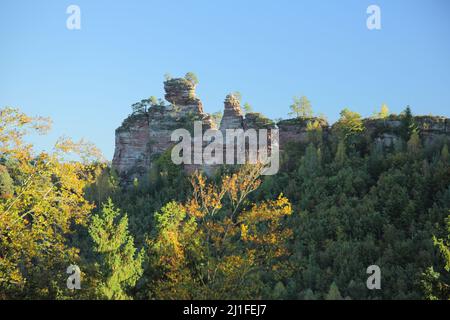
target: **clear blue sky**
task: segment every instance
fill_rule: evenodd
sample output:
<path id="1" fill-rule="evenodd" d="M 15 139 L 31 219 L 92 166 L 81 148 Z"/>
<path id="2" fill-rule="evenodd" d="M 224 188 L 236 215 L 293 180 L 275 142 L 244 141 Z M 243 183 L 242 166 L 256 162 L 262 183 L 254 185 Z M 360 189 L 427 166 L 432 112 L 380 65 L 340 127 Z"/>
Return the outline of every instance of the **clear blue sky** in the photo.
<path id="1" fill-rule="evenodd" d="M 44 149 L 59 136 L 65 135 L 78 139 L 83 137 L 97 144 L 110 160 L 114 150 L 114 131 L 129 113 L 131 104 L 152 95 L 163 97 L 163 75 L 183 76 L 187 71 L 194 71 L 201 81 L 197 91 L 207 112 L 222 110 L 224 97 L 229 91 L 241 91 L 244 102 L 248 101 L 256 110 L 272 118 L 286 117 L 293 95 L 308 95 L 316 112 L 326 114 L 332 123 L 344 106 L 370 116 L 385 101 L 393 112 L 400 113 L 408 103 L 416 114 L 450 115 L 450 1 L 446 0 L 313 0 L 309 1 L 283 0 L 221 1 L 217 0 L 165 1 L 100 0 L 43 1 L 0 0 L 0 106 L 15 106 L 32 115 L 50 116 L 55 122 L 51 135 L 36 142 Z M 371 3 L 381 6 L 382 30 L 370 32 L 366 27 L 366 9 Z M 81 30 L 71 31 L 66 28 L 66 9 L 71 3 L 81 7 Z"/>

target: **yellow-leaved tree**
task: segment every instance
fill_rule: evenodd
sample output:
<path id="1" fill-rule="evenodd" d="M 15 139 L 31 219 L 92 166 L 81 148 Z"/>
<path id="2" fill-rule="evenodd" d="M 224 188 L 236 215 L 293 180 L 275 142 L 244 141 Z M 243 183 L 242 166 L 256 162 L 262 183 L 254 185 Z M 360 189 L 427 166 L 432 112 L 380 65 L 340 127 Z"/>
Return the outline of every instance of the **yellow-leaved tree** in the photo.
<path id="1" fill-rule="evenodd" d="M 195 173 L 191 179 L 193 191 L 191 197 L 184 203 L 170 202 L 155 215 L 155 230 L 149 242 L 150 276 L 153 280 L 149 286 L 150 298 L 163 299 L 255 299 L 261 297 L 268 297 L 279 280 L 289 272 L 287 241 L 292 237 L 292 230 L 283 225 L 284 218 L 292 213 L 291 204 L 281 193 L 278 198 L 250 204 L 248 196 L 261 185 L 259 178 L 262 165 L 245 165 L 235 174 L 223 176 L 218 185 L 207 181 L 201 173 Z"/>
<path id="2" fill-rule="evenodd" d="M 12 184 L 9 197 L 0 197 L 0 298 L 63 298 L 67 292 L 66 283 L 67 276 L 66 271 L 70 264 L 76 264 L 78 259 L 78 250 L 70 244 L 70 237 L 77 225 L 84 225 L 93 205 L 84 199 L 84 188 L 93 181 L 99 166 L 103 166 L 100 153 L 92 144 L 82 141 L 76 143 L 64 137 L 57 142 L 52 152 L 34 152 L 32 144 L 25 142 L 25 136 L 30 133 L 44 134 L 51 128 L 51 121 L 46 118 L 36 118 L 28 116 L 17 109 L 8 107 L 0 110 L 0 163 L 11 178 Z M 72 161 L 74 155 L 78 156 L 81 161 Z"/>

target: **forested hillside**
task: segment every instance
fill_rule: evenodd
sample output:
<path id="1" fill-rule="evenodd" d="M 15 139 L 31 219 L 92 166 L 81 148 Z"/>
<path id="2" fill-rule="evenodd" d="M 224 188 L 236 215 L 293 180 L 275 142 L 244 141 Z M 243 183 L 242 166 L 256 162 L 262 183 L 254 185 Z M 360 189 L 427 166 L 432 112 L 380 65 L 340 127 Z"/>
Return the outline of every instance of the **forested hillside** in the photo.
<path id="1" fill-rule="evenodd" d="M 450 160 L 448 135 L 427 141 L 409 107 L 401 115 L 389 116 L 385 108 L 375 117 L 379 120 L 395 118 L 401 124 L 393 132 L 398 138 L 395 143 L 385 144 L 374 138 L 372 130 L 359 114 L 346 109 L 326 134 L 316 120 L 308 122 L 307 142 L 291 142 L 283 146 L 280 172 L 272 176 L 260 176 L 259 165 L 224 166 L 208 177 L 200 172 L 190 174 L 170 161 L 170 149 L 160 154 L 145 174 L 126 184 L 117 172 L 101 158 L 97 149 L 86 141 L 59 140 L 52 153 L 36 152 L 26 139 L 27 133 L 47 131 L 50 119 L 28 117 L 17 109 L 5 108 L 0 111 L 0 299 L 450 299 Z M 366 268 L 377 264 L 381 270 L 381 290 L 368 290 Z M 80 290 L 68 290 L 66 268 L 76 264 L 82 273 Z M 313 118 L 298 111 L 293 123 Z"/>

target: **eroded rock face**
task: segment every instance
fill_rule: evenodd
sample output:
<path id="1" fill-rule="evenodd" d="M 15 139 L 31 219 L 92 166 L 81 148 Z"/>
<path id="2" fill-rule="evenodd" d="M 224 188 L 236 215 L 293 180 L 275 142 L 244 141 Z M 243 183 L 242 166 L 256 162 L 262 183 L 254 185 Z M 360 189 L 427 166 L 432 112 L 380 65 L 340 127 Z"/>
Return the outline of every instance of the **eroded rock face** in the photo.
<path id="1" fill-rule="evenodd" d="M 380 146 L 388 147 L 393 146 L 401 142 L 401 133 L 402 121 L 399 115 L 392 115 L 384 119 L 364 119 L 364 125 L 366 134 Z M 426 116 L 415 116 L 414 120 L 422 140 L 425 145 L 430 145 L 439 140 L 450 137 L 450 119 L 444 117 Z"/>
<path id="2" fill-rule="evenodd" d="M 390 148 L 394 147 L 400 143 L 401 143 L 401 139 L 398 135 L 390 133 L 382 133 L 374 140 L 376 145 L 383 148 L 389 147 Z"/>
<path id="3" fill-rule="evenodd" d="M 197 120 L 202 121 L 204 131 L 214 126 L 213 121 L 209 115 L 203 112 L 202 104 L 195 94 L 195 85 L 185 79 L 171 79 L 164 83 L 166 93 L 165 97 L 172 104 L 169 106 L 151 106 L 147 112 L 139 114 L 130 115 L 116 131 L 116 145 L 115 152 L 112 164 L 119 174 L 130 179 L 131 176 L 140 174 L 148 170 L 151 166 L 152 162 L 156 157 L 172 147 L 175 143 L 171 141 L 171 135 L 174 130 L 183 128 L 191 130 L 193 126 L 193 122 Z"/>
<path id="4" fill-rule="evenodd" d="M 280 145 L 280 150 L 282 150 L 287 144 L 291 142 L 298 143 L 309 143 L 311 139 L 312 131 L 307 129 L 309 125 L 317 124 L 317 129 L 322 131 L 323 136 L 326 137 L 329 131 L 329 126 L 327 121 L 321 118 L 311 117 L 312 118 L 300 119 L 290 119 L 281 121 L 277 124 L 279 129 Z"/>
<path id="5" fill-rule="evenodd" d="M 244 128 L 244 123 L 243 119 L 244 119 L 242 111 L 239 100 L 233 95 L 227 95 L 224 104 L 224 111 L 220 126 L 220 130 L 225 134 L 226 129 L 240 129 Z"/>
<path id="6" fill-rule="evenodd" d="M 251 112 L 253 113 L 248 113 L 245 115 L 244 122 L 244 127 L 246 130 L 249 129 L 273 129 L 275 128 L 275 124 L 274 122 L 263 115 L 259 113 L 257 113 Z"/>
<path id="7" fill-rule="evenodd" d="M 223 133 L 224 151 L 226 150 L 226 129 L 272 129 L 276 127 L 274 122 L 258 113 L 249 113 L 244 117 L 239 101 L 234 95 L 228 95 L 224 102 L 224 112 L 219 130 L 209 115 L 203 112 L 202 103 L 195 95 L 195 84 L 183 78 L 169 80 L 164 83 L 165 97 L 172 104 L 168 106 L 160 105 L 150 107 L 148 111 L 137 114 L 130 115 L 116 131 L 116 147 L 112 165 L 126 181 L 130 181 L 148 171 L 157 157 L 172 147 L 176 143 L 171 141 L 171 135 L 174 130 L 182 128 L 189 130 L 192 134 L 195 121 L 202 121 L 203 132 L 209 129 L 218 130 Z M 279 144 L 281 153 L 290 142 L 307 144 L 318 137 L 325 140 L 334 134 L 326 120 L 313 117 L 283 120 L 277 123 L 279 131 Z M 401 139 L 402 121 L 399 116 L 392 115 L 384 119 L 363 119 L 366 134 L 369 140 L 381 147 L 391 147 L 405 142 Z M 422 116 L 414 118 L 417 125 L 424 144 L 430 144 L 440 139 L 450 139 L 450 119 L 443 117 Z M 197 170 L 212 173 L 217 166 L 191 163 L 183 167 L 188 173 Z M 200 150 L 192 149 L 193 153 L 192 160 L 196 156 L 201 158 Z M 210 141 L 200 141 L 204 149 Z"/>
<path id="8" fill-rule="evenodd" d="M 116 130 L 115 144 L 116 146 L 114 156 L 112 163 L 113 167 L 120 173 L 127 172 L 133 169 L 137 170 L 147 168 L 150 164 L 150 159 L 151 151 L 149 147 L 149 120 L 147 114 L 137 115 L 131 116 L 125 120 L 121 127 Z"/>
<path id="9" fill-rule="evenodd" d="M 443 132 L 446 136 L 450 136 L 450 119 L 443 117 L 424 116 L 414 117 L 419 128 L 422 139 L 425 144 L 432 144 L 437 141 L 443 138 Z"/>
<path id="10" fill-rule="evenodd" d="M 179 107 L 180 108 L 179 112 L 183 113 L 190 112 L 199 113 L 203 113 L 203 109 L 201 101 L 196 97 L 195 88 L 195 84 L 183 78 L 178 78 L 174 79 L 171 79 L 164 82 L 165 95 L 165 99 L 171 103 L 175 108 Z"/>

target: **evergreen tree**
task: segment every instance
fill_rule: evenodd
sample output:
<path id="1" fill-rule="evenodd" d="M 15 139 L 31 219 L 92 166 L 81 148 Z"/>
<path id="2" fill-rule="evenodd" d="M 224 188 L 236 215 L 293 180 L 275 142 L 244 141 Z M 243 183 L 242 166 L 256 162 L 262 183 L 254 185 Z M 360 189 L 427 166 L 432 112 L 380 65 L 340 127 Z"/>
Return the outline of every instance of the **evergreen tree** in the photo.
<path id="1" fill-rule="evenodd" d="M 408 105 L 405 110 L 402 114 L 401 123 L 402 121 L 401 130 L 401 136 L 403 137 L 404 141 L 409 141 L 410 137 L 413 132 L 417 132 L 418 128 L 417 124 L 416 124 L 410 107 Z"/>
<path id="2" fill-rule="evenodd" d="M 421 143 L 419 135 L 417 132 L 418 131 L 415 131 L 411 133 L 410 138 L 408 141 L 407 146 L 409 152 L 413 154 L 417 154 L 420 150 L 421 146 Z"/>
<path id="3" fill-rule="evenodd" d="M 438 247 L 438 248 L 444 259 L 445 265 L 444 264 L 444 269 L 448 272 L 450 272 L 450 215 L 449 215 L 446 220 L 447 229 L 446 232 L 446 238 L 442 239 L 438 239 L 435 237 L 433 237 L 433 240 L 436 247 Z"/>
<path id="4" fill-rule="evenodd" d="M 450 299 L 450 285 L 449 281 L 450 263 L 450 214 L 446 219 L 446 233 L 445 238 L 439 239 L 433 235 L 433 240 L 434 244 L 438 249 L 443 259 L 444 265 L 440 269 L 444 271 L 442 273 L 435 271 L 433 267 L 429 267 L 422 275 L 423 278 L 421 282 L 424 293 L 426 299 L 432 300 L 445 299 L 447 300 Z"/>
<path id="5" fill-rule="evenodd" d="M 319 156 L 318 151 L 314 145 L 312 144 L 308 144 L 310 145 L 306 148 L 305 155 L 301 160 L 301 164 L 299 170 L 299 175 L 304 176 L 311 176 L 318 173 L 318 169 L 320 168 Z"/>
<path id="6" fill-rule="evenodd" d="M 338 144 L 336 153 L 335 158 L 335 162 L 340 166 L 342 166 L 345 162 L 347 157 L 346 154 L 346 146 L 344 140 L 340 140 Z"/>
<path id="7" fill-rule="evenodd" d="M 281 282 L 277 282 L 273 290 L 272 296 L 273 294 L 273 299 L 280 300 L 285 299 L 287 294 L 287 291 L 283 283 Z"/>
<path id="8" fill-rule="evenodd" d="M 333 282 L 330 287 L 328 292 L 325 296 L 325 300 L 343 300 L 343 299 L 340 292 L 338 287 L 335 282 Z"/>
<path id="9" fill-rule="evenodd" d="M 94 243 L 94 250 L 98 255 L 99 263 L 98 261 L 97 268 L 101 278 L 99 282 L 96 286 L 96 293 L 100 298 L 113 299 L 130 299 L 127 293 L 128 289 L 134 286 L 143 273 L 142 265 L 144 254 L 143 249 L 136 256 L 136 251 L 133 238 L 129 233 L 128 228 L 128 219 L 126 214 L 118 220 L 120 214 L 120 210 L 115 208 L 110 198 L 108 201 L 103 207 L 100 213 L 93 216 L 92 221 L 89 227 L 89 233 Z"/>
<path id="10" fill-rule="evenodd" d="M 8 172 L 7 168 L 5 166 L 1 165 L 0 166 L 0 199 L 3 198 L 9 198 L 13 195 L 14 191 L 13 186 L 13 181 L 11 177 Z"/>
<path id="11" fill-rule="evenodd" d="M 445 143 L 441 151 L 441 159 L 444 163 L 448 162 L 449 158 L 449 151 L 447 143 L 446 145 Z"/>
<path id="12" fill-rule="evenodd" d="M 310 289 L 305 290 L 302 294 L 303 296 L 303 300 L 316 300 L 317 298 L 313 291 Z"/>

